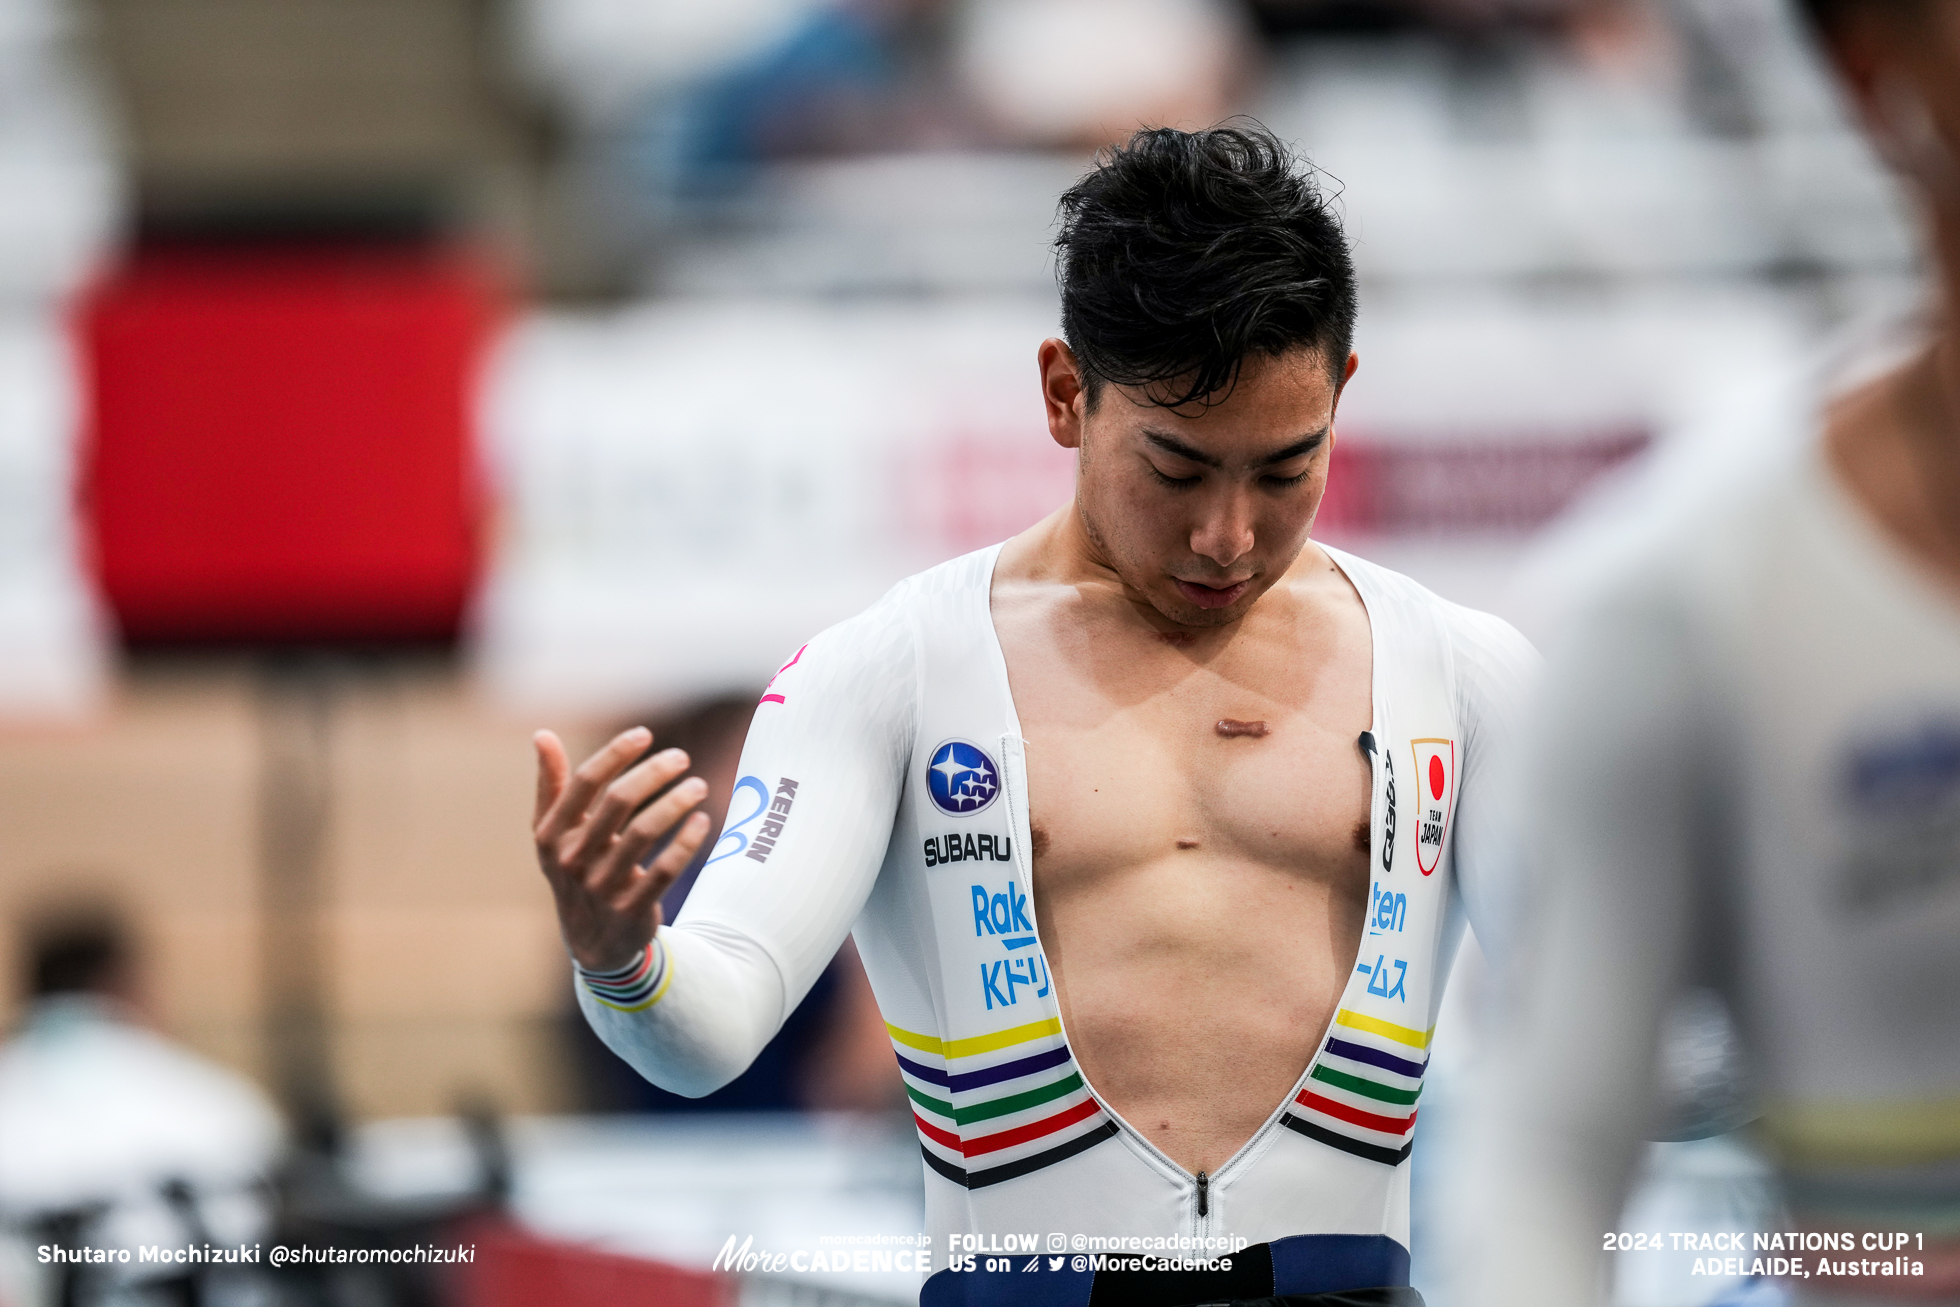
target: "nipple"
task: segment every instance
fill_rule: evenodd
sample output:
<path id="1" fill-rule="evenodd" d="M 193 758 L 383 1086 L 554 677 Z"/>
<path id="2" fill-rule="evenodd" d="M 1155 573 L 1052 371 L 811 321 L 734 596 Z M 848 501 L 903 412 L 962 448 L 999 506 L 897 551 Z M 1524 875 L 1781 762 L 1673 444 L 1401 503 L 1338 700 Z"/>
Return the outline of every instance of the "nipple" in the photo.
<path id="1" fill-rule="evenodd" d="M 1215 730 L 1218 735 L 1225 738 L 1243 737 L 1262 738 L 1270 732 L 1266 721 L 1244 721 L 1232 719 L 1221 719 L 1215 725 Z"/>

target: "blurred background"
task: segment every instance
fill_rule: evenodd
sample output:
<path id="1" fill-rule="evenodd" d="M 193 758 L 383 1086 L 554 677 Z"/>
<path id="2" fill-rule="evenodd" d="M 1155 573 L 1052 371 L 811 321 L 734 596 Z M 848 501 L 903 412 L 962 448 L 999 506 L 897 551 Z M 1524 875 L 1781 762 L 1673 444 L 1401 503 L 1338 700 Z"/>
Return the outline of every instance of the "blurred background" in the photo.
<path id="1" fill-rule="evenodd" d="M 1348 392 L 1321 534 L 1467 603 L 1529 621 L 1509 581 L 1532 536 L 1589 483 L 1756 376 L 1797 365 L 1835 336 L 1909 308 L 1921 291 L 1914 231 L 1781 0 L 0 0 L 0 963 L 10 1035 L 0 1067 L 0 1305 L 151 1294 L 281 1302 L 267 1284 L 220 1275 L 142 1289 L 139 1275 L 54 1275 L 27 1256 L 37 1242 L 295 1230 L 370 1244 L 510 1211 L 500 1247 L 534 1271 L 554 1248 L 603 1249 L 528 1300 L 727 1301 L 734 1281 L 695 1276 L 635 1290 L 645 1255 L 700 1268 L 731 1231 L 767 1242 L 916 1229 L 920 1171 L 881 1029 L 849 949 L 758 1067 L 703 1110 L 648 1088 L 583 1033 L 550 909 L 527 849 L 532 727 L 555 725 L 578 751 L 631 721 L 687 746 L 724 796 L 757 690 L 794 648 L 912 571 L 1019 531 L 1068 497 L 1073 465 L 1045 436 L 1033 355 L 1057 320 L 1050 249 L 1055 198 L 1102 146 L 1145 124 L 1196 127 L 1246 112 L 1300 147 L 1338 193 L 1362 272 L 1361 370 Z M 1639 1198 L 1674 1228 L 1767 1218 L 1774 1205 L 1744 1144 L 1725 1138 L 1656 1148 Z M 1772 1302 L 1770 1288 L 1688 1278 L 1672 1261 L 1622 1259 L 1624 1303 Z M 751 1301 L 904 1301 L 908 1277 L 875 1274 L 740 1286 Z M 1439 1045 L 1424 1129 L 1449 1132 L 1451 1070 L 1474 1057 L 1475 1004 L 1464 996 Z M 309 1286 L 310 1302 L 428 1301 L 426 1284 L 342 1279 Z M 1448 1271 L 1418 1253 L 1418 1284 L 1449 1307 Z"/>

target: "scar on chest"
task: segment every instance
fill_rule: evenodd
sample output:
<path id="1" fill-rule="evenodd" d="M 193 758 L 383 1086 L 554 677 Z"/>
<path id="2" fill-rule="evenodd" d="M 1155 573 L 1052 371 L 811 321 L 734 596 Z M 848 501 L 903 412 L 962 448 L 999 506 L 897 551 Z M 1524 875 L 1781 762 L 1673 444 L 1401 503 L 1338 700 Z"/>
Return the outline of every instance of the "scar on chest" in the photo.
<path id="1" fill-rule="evenodd" d="M 1231 738 L 1240 737 L 1261 738 L 1269 734 L 1269 727 L 1265 721 L 1244 721 L 1233 719 L 1221 719 L 1215 723 L 1215 731 L 1220 737 Z"/>

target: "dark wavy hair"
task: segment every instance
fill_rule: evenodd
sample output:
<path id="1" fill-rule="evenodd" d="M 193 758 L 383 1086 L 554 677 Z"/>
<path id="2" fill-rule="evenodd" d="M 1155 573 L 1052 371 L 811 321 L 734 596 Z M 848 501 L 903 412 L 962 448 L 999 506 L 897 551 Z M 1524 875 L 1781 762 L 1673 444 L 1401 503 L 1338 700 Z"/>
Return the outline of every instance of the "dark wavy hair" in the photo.
<path id="1" fill-rule="evenodd" d="M 1063 335 L 1082 368 L 1088 404 L 1095 406 L 1104 382 L 1138 388 L 1154 403 L 1172 408 L 1228 394 L 1246 357 L 1305 347 L 1319 351 L 1338 378 L 1349 352 L 1357 310 L 1355 275 L 1347 241 L 1315 171 L 1261 125 L 1245 120 L 1196 132 L 1149 128 L 1098 156 L 1097 166 L 1060 197 L 1061 229 L 1056 241 Z"/>

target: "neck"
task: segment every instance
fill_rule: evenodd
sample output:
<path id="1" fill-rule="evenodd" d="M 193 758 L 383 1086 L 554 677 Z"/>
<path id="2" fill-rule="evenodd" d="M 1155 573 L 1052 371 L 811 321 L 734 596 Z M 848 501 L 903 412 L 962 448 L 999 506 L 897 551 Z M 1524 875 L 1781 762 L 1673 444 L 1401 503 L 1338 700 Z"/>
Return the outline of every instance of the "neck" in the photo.
<path id="1" fill-rule="evenodd" d="M 1098 588 L 1107 586 L 1118 587 L 1128 593 L 1128 589 L 1109 560 L 1107 550 L 1089 521 L 1079 500 L 1072 500 L 1060 516 L 1051 539 L 1052 557 L 1058 571 L 1069 581 Z"/>
<path id="2" fill-rule="evenodd" d="M 1955 316 L 1960 310 L 1960 197 L 1939 197 L 1933 200 L 1928 225 L 1939 302 L 1924 370 L 1926 390 L 1921 438 L 1946 446 L 1960 454 L 1960 330 Z M 1960 513 L 1960 504 L 1948 506 Z"/>
<path id="3" fill-rule="evenodd" d="M 1108 549 L 1088 518 L 1080 502 L 1075 500 L 1070 506 L 1061 524 L 1057 542 L 1060 566 L 1070 581 L 1085 595 L 1094 595 L 1129 613 L 1142 624 L 1159 633 L 1185 630 L 1159 612 L 1149 600 L 1125 581 L 1111 560 Z"/>
<path id="4" fill-rule="evenodd" d="M 1960 335 L 1956 335 L 1955 311 L 1960 308 L 1960 213 L 1947 213 L 1951 206 L 1935 205 L 1928 225 L 1936 266 L 1936 285 L 1940 299 L 1925 350 L 1912 362 L 1851 399 L 1834 420 L 1833 445 L 1847 483 L 1906 548 L 1952 583 L 1960 581 Z"/>
<path id="5" fill-rule="evenodd" d="M 1945 213 L 1936 227 L 1936 246 L 1941 300 L 1930 353 L 1931 375 L 1941 401 L 1940 407 L 1947 417 L 1945 439 L 1960 442 L 1960 337 L 1956 317 L 1960 312 L 1960 213 Z"/>
<path id="6" fill-rule="evenodd" d="M 1210 636 L 1225 636 L 1239 627 L 1238 619 L 1218 625 L 1185 625 L 1164 614 L 1143 593 L 1128 583 L 1119 572 L 1105 543 L 1080 501 L 1073 501 L 1043 528 L 1047 534 L 1041 547 L 1048 579 L 1071 586 L 1083 597 L 1101 605 L 1113 613 L 1127 614 L 1137 625 L 1178 644 Z"/>

